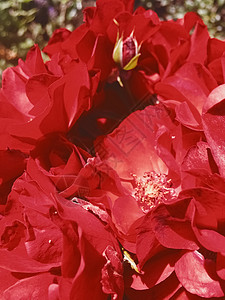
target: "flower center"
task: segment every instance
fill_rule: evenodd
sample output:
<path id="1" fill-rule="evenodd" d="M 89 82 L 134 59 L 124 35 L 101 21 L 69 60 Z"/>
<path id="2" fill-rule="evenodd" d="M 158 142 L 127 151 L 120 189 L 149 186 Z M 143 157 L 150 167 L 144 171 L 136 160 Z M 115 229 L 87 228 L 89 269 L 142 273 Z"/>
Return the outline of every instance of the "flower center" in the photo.
<path id="1" fill-rule="evenodd" d="M 167 174 L 160 174 L 153 172 L 145 172 L 141 178 L 133 174 L 134 184 L 134 191 L 133 195 L 137 201 L 143 212 L 147 213 L 153 208 L 162 203 L 170 201 L 176 198 L 176 193 L 174 188 L 172 188 L 172 184 L 171 179 L 167 179 Z"/>

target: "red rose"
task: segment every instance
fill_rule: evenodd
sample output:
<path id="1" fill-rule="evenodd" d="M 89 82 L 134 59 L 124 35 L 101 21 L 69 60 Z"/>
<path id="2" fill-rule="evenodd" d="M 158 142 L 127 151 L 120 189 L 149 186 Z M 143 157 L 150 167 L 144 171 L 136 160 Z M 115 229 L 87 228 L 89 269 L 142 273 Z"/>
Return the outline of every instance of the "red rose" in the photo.
<path id="1" fill-rule="evenodd" d="M 3 108 L 0 115 L 1 129 L 1 148 L 4 149 L 8 147 L 22 150 L 27 153 L 34 147 L 36 140 L 46 134 L 53 132 L 62 132 L 66 133 L 83 112 L 91 107 L 91 90 L 96 88 L 95 79 L 95 73 L 91 79 L 85 64 L 75 61 L 65 57 L 61 60 L 55 57 L 45 65 L 42 60 L 40 52 L 38 48 L 34 46 L 30 51 L 25 62 L 20 61 L 17 67 L 7 69 L 3 75 L 3 82 L 0 97 L 0 103 Z M 79 79 L 74 82 L 73 78 L 79 73 Z M 17 100 L 15 102 L 15 94 Z"/>
<path id="2" fill-rule="evenodd" d="M 13 188 L 8 198 L 7 204 L 4 213 L 1 217 L 0 223 L 1 232 L 0 257 L 1 277 L 7 276 L 5 281 L 1 290 L 1 295 L 5 298 L 15 298 L 16 296 L 30 298 L 34 293 L 38 297 L 47 298 L 51 284 L 57 283 L 59 268 L 61 263 L 62 243 L 62 236 L 59 230 L 50 219 L 43 214 L 43 210 L 38 211 L 30 205 L 38 199 L 41 202 L 45 195 L 39 191 L 37 187 L 33 186 L 25 185 L 19 190 L 20 186 L 20 182 L 15 182 L 15 189 Z M 33 202 L 27 200 L 34 195 Z"/>

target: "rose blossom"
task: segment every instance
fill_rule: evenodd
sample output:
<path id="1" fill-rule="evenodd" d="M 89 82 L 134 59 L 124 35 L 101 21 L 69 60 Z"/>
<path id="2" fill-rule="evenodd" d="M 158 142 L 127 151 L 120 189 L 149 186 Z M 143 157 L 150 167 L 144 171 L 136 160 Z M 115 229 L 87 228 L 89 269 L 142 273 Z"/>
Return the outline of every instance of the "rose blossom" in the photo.
<path id="1" fill-rule="evenodd" d="M 2 297 L 7 299 L 17 297 L 55 299 L 139 299 L 223 299 L 225 274 L 224 249 L 224 142 L 223 135 L 224 43 L 210 38 L 206 27 L 196 14 L 189 13 L 179 20 L 162 22 L 154 12 L 140 8 L 133 12 L 133 1 L 98 0 L 96 6 L 85 10 L 85 23 L 72 33 L 65 29 L 57 30 L 44 51 L 51 57 L 45 64 L 36 45 L 29 52 L 25 62 L 20 60 L 18 66 L 5 71 L 3 75 L 3 85 L 0 93 L 1 177 L 2 205 L 0 223 L 0 274 L 3 279 L 0 291 Z"/>
<path id="2" fill-rule="evenodd" d="M 101 73 L 101 83 L 94 97 L 96 105 L 88 115 L 84 115 L 83 123 L 79 121 L 71 131 L 70 136 L 77 141 L 77 134 L 85 145 L 91 146 L 91 140 L 95 139 L 96 135 L 106 134 L 131 112 L 137 109 L 140 102 L 145 105 L 155 102 L 151 96 L 155 92 L 153 86 L 166 73 L 165 77 L 169 75 L 169 69 L 172 68 L 183 63 L 190 49 L 195 47 L 196 39 L 190 45 L 189 36 L 189 31 L 197 22 L 201 22 L 199 18 L 193 14 L 188 14 L 185 18 L 183 22 L 160 22 L 156 14 L 151 11 L 145 11 L 140 8 L 131 14 L 132 10 L 126 11 L 122 1 L 111 2 L 97 1 L 97 8 L 91 8 L 86 11 L 86 23 L 71 33 L 62 37 L 62 32 L 56 32 L 49 44 L 44 50 L 50 55 L 55 55 L 59 51 L 61 55 L 69 55 L 73 58 L 78 58 L 87 63 L 89 71 L 97 70 Z M 123 44 L 126 45 L 128 39 L 138 49 L 140 55 L 137 66 L 129 71 L 121 70 L 121 67 L 114 63 L 112 59 L 113 55 L 113 49 L 120 49 Z M 87 138 L 80 135 L 81 131 L 86 133 L 87 130 L 85 124 L 89 123 L 91 128 L 94 128 L 89 130 Z M 137 54 L 137 49 L 132 54 L 128 54 L 129 58 L 124 57 L 125 61 L 132 61 Z M 170 53 L 175 52 L 173 58 L 174 67 L 170 66 Z M 180 40 L 184 40 L 185 47 L 182 47 Z M 131 51 L 128 46 L 123 54 Z M 177 35 L 177 38 L 172 39 L 172 35 Z M 111 55 L 106 56 L 105 53 L 111 53 Z M 120 104 L 120 110 L 116 107 Z M 117 82 L 118 77 L 121 85 Z M 102 19 L 102 15 L 107 16 Z M 116 37 L 121 37 L 118 41 Z M 116 93 L 112 97 L 111 93 Z M 171 35 L 167 36 L 169 31 Z M 110 9 L 106 9 L 109 5 Z M 71 47 L 72 44 L 76 46 Z"/>
<path id="3" fill-rule="evenodd" d="M 18 149 L 27 153 L 34 147 L 36 140 L 49 133 L 56 132 L 66 133 L 84 111 L 90 109 L 91 105 L 91 98 L 96 86 L 95 82 L 98 81 L 96 74 L 89 75 L 86 65 L 68 57 L 61 58 L 56 55 L 52 60 L 45 64 L 42 60 L 40 50 L 35 45 L 28 53 L 25 63 L 21 59 L 18 66 L 6 70 L 3 74 L 2 88 L 0 92 L 0 105 L 5 108 L 1 110 L 0 118 L 1 126 L 1 150 L 8 147 Z M 74 82 L 73 78 L 79 73 L 79 79 Z"/>

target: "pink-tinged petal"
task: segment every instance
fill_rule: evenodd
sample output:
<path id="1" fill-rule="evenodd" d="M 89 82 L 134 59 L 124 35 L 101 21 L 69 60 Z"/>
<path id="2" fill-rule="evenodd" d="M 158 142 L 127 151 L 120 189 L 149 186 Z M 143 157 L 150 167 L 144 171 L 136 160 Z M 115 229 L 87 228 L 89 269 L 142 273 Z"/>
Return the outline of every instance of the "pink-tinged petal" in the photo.
<path id="1" fill-rule="evenodd" d="M 27 120 L 27 118 L 28 117 L 24 116 L 23 112 L 19 112 L 15 106 L 10 102 L 8 100 L 4 95 L 4 93 L 2 89 L 0 91 L 0 111 L 1 123 L 3 123 L 5 128 L 5 126 L 8 124 L 5 122 L 18 122 L 18 123 L 22 121 L 22 122 Z M 3 129 L 2 127 L 1 130 Z"/>
<path id="2" fill-rule="evenodd" d="M 189 252 L 185 253 L 175 265 L 175 271 L 178 278 L 181 283 L 187 291 L 193 294 L 203 297 L 207 298 L 216 297 L 221 297 L 225 295 L 218 280 L 219 279 L 216 275 L 215 270 L 213 270 L 213 266 L 206 262 L 203 256 L 199 252 L 195 251 L 193 252 Z"/>
<path id="3" fill-rule="evenodd" d="M 156 237 L 160 243 L 164 246 L 168 248 L 177 249 L 186 249 L 195 250 L 199 248 L 197 241 L 191 227 L 190 221 L 184 219 L 180 219 L 172 217 L 170 213 L 165 206 L 161 205 L 155 209 L 152 213 L 151 225 Z"/>
<path id="4" fill-rule="evenodd" d="M 19 281 L 10 287 L 4 292 L 3 296 L 5 300 L 18 299 L 36 299 L 51 300 L 48 296 L 48 290 L 49 286 L 53 283 L 54 277 L 53 275 L 47 274 L 42 274 L 40 275 L 36 275 L 32 277 L 19 280 Z"/>
<path id="5" fill-rule="evenodd" d="M 143 218 L 144 214 L 134 198 L 130 196 L 125 196 L 117 199 L 114 204 L 112 208 L 112 219 L 114 223 L 118 230 L 122 232 L 123 234 L 127 234 L 130 233 L 135 230 L 135 227 L 139 224 L 136 222 L 142 222 L 141 218 Z"/>
<path id="6" fill-rule="evenodd" d="M 157 173 L 167 173 L 167 168 L 157 154 L 154 147 L 155 145 L 155 132 L 157 129 L 155 123 L 167 120 L 170 125 L 169 119 L 167 114 L 163 107 L 159 106 L 151 107 L 153 106 L 149 106 L 143 110 L 133 113 L 122 122 L 114 131 L 101 141 L 101 139 L 97 140 L 95 144 L 96 149 L 102 159 L 106 159 L 108 164 L 117 171 L 120 177 L 129 178 L 133 173 L 142 177 L 145 172 L 155 171 Z"/>
<path id="7" fill-rule="evenodd" d="M 29 112 L 32 108 L 33 106 L 26 95 L 25 88 L 27 80 L 27 79 L 17 72 L 17 67 L 13 67 L 15 68 L 10 68 L 6 69 L 3 73 L 2 86 L 2 93 L 9 103 L 10 103 L 20 112 L 25 116 L 27 120 L 30 118 Z"/>
<path id="8" fill-rule="evenodd" d="M 59 285 L 55 283 L 53 283 L 49 285 L 48 290 L 48 300 L 60 300 L 59 295 Z"/>
<path id="9" fill-rule="evenodd" d="M 123 274 L 123 269 L 121 260 L 119 257 L 118 253 L 110 246 L 108 246 L 103 253 L 104 258 L 105 256 L 106 262 L 102 270 L 102 280 L 101 280 L 103 292 L 107 294 L 111 294 L 112 299 L 118 300 L 122 300 L 123 298 L 124 289 Z"/>
<path id="10" fill-rule="evenodd" d="M 180 257 L 180 251 L 169 250 L 165 250 L 156 255 L 146 262 L 146 263 L 141 270 L 143 274 L 137 275 L 139 274 L 135 274 L 132 276 L 133 280 L 131 287 L 137 290 L 143 290 L 151 288 L 167 279 L 172 273 L 174 270 L 174 266 L 176 262 Z"/>
<path id="11" fill-rule="evenodd" d="M 187 291 L 182 287 L 176 292 L 176 293 L 173 297 L 172 299 L 175 300 L 202 300 L 206 299 L 205 297 L 201 297 L 190 293 Z M 210 297 L 210 300 L 222 300 L 225 298 L 223 297 Z"/>
<path id="12" fill-rule="evenodd" d="M 224 130 L 223 130 L 225 122 L 225 118 L 223 113 L 225 105 L 224 97 L 225 85 L 223 84 L 212 91 L 208 98 L 203 111 L 204 112 L 203 117 L 203 126 L 206 137 L 214 158 L 218 166 L 221 175 L 224 176 L 225 174 L 225 162 L 224 157 L 225 141 Z"/>
<path id="13" fill-rule="evenodd" d="M 223 280 L 225 280 L 225 252 L 223 253 L 217 253 L 216 264 L 216 272 L 219 277 Z"/>

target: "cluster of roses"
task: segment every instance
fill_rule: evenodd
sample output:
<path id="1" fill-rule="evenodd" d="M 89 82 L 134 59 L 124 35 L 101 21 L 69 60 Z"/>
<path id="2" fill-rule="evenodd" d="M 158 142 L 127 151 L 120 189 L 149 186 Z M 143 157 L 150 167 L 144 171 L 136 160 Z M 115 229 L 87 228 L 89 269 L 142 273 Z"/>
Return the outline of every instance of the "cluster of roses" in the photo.
<path id="1" fill-rule="evenodd" d="M 25 62 L 20 60 L 17 66 L 4 71 L 0 99 L 0 179 L 0 199 L 1 203 L 0 228 L 0 289 L 1 299 L 21 299 L 122 300 L 151 299 L 156 300 L 175 299 L 224 299 L 225 295 L 225 77 L 225 42 L 210 37 L 206 27 L 195 13 L 187 13 L 183 19 L 161 22 L 153 11 L 139 8 L 133 13 L 133 3 L 129 0 L 98 0 L 96 6 L 84 10 L 84 24 L 72 32 L 62 28 L 56 31 L 43 51 L 49 55 L 50 60 L 44 63 L 39 49 L 35 45 L 29 52 Z"/>

